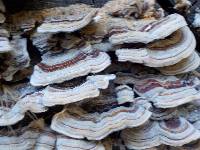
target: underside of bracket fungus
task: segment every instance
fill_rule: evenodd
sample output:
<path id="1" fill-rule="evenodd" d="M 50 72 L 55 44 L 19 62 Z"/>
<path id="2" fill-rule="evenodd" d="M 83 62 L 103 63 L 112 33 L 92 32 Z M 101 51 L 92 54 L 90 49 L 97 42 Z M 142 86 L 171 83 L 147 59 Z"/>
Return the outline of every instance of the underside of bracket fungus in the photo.
<path id="1" fill-rule="evenodd" d="M 25 4 L 16 10 L 10 7 L 10 2 L 0 0 L 0 122 L 0 150 L 34 150 L 123 150 L 127 149 L 134 150 L 200 150 L 200 78 L 199 67 L 200 63 L 199 50 L 199 43 L 195 38 L 187 17 L 180 15 L 189 11 L 193 4 L 187 0 L 172 0 L 170 8 L 174 10 L 169 12 L 163 5 L 167 1 L 145 0 L 110 0 L 101 7 L 94 6 L 70 1 L 37 0 L 18 3 Z M 98 1 L 89 1 L 93 3 Z"/>
<path id="2" fill-rule="evenodd" d="M 159 69 L 161 73 L 167 75 L 174 75 L 186 73 L 192 71 L 193 71 L 199 67 L 200 63 L 200 58 L 198 54 L 198 53 L 195 52 L 190 55 L 190 56 L 186 58 L 181 60 L 181 61 L 176 64 L 169 66 L 159 68 L 158 71 Z"/>
<path id="3" fill-rule="evenodd" d="M 95 150 L 106 150 L 103 145 L 104 144 L 99 143 L 101 142 L 89 141 L 83 140 L 70 138 L 66 136 L 57 136 L 56 143 L 56 148 L 59 150 L 64 150 L 62 149 L 71 150 L 75 150 L 79 149 L 88 150 L 88 149 Z"/>

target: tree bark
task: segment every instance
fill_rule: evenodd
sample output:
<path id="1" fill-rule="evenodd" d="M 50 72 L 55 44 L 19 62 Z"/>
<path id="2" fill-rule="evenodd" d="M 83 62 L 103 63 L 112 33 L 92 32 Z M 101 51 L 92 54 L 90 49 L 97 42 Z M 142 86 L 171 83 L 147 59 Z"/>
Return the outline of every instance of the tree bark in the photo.
<path id="1" fill-rule="evenodd" d="M 110 0 L 4 0 L 4 1 L 5 6 L 6 4 L 7 12 L 12 13 L 14 13 L 21 10 L 36 10 L 46 8 L 56 7 L 63 6 L 67 6 L 71 4 L 79 3 L 83 3 L 91 5 L 94 5 L 96 7 L 100 7 L 105 4 L 105 3 Z"/>

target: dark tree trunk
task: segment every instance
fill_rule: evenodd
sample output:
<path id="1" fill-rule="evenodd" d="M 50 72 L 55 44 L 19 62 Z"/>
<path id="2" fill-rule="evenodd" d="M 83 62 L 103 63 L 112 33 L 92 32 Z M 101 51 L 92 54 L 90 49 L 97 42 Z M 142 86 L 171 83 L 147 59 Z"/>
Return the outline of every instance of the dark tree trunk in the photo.
<path id="1" fill-rule="evenodd" d="M 21 10 L 35 10 L 45 8 L 49 8 L 59 6 L 66 6 L 72 4 L 79 3 L 83 3 L 91 5 L 94 5 L 96 7 L 100 7 L 109 0 L 4 0 L 4 5 L 5 3 L 8 12 L 13 13 L 14 13 Z"/>

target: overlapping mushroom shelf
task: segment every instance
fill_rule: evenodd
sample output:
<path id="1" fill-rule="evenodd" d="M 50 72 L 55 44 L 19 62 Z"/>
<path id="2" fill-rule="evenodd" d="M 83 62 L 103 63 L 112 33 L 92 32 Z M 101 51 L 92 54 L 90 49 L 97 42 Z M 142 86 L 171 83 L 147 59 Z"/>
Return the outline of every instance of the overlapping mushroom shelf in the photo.
<path id="1" fill-rule="evenodd" d="M 115 108 L 111 108 L 116 104 L 112 104 L 110 110 L 105 111 L 98 113 L 97 112 L 93 113 L 87 113 L 87 111 L 80 109 L 82 108 L 74 107 L 70 107 L 65 109 L 61 112 L 55 115 L 52 121 L 51 128 L 56 131 L 70 137 L 81 139 L 85 137 L 90 140 L 100 140 L 104 138 L 111 133 L 115 131 L 118 131 L 128 127 L 136 127 L 141 125 L 148 120 L 151 115 L 151 113 L 143 106 L 133 106 L 129 107 L 119 106 Z M 110 107 L 105 105 L 104 107 L 108 109 Z"/>
<path id="2" fill-rule="evenodd" d="M 88 76 L 86 81 L 81 80 L 78 82 L 71 82 L 71 87 L 69 87 L 69 83 L 65 83 L 57 85 L 54 87 L 48 86 L 42 89 L 40 88 L 36 88 L 26 83 L 15 85 L 11 87 L 4 85 L 2 87 L 3 94 L 1 99 L 2 103 L 0 115 L 0 126 L 10 125 L 14 124 L 24 118 L 25 112 L 30 111 L 34 113 L 38 113 L 47 111 L 47 107 L 57 105 L 62 105 L 71 103 L 83 100 L 87 98 L 97 97 L 100 93 L 100 89 L 106 89 L 109 84 L 109 80 L 112 80 L 116 77 L 113 75 L 97 75 L 95 76 Z M 79 83 L 81 85 L 75 85 Z M 80 91 L 84 91 L 84 95 L 82 92 Z"/>
<path id="3" fill-rule="evenodd" d="M 70 150 L 85 149 L 85 150 L 89 149 L 94 150 L 106 150 L 101 142 L 97 142 L 84 140 L 72 139 L 72 138 L 60 135 L 54 132 L 45 125 L 43 119 L 39 119 L 30 123 L 29 125 L 14 131 L 7 131 L 3 130 L 1 131 L 0 144 L 0 149 L 6 149 L 4 150 L 15 149 L 19 150 L 34 149 L 41 149 L 50 150 L 54 149 L 63 150 L 63 149 Z"/>
<path id="4" fill-rule="evenodd" d="M 73 32 L 82 28 L 91 22 L 97 11 L 97 9 L 84 4 L 75 4 L 68 7 L 63 7 L 49 8 L 41 10 L 31 11 L 22 11 L 18 13 L 11 15 L 8 17 L 8 21 L 12 24 L 11 28 L 15 28 L 14 30 L 18 31 L 22 30 L 23 31 L 29 31 L 37 27 L 39 22 L 39 27 L 37 28 L 37 32 L 42 33 L 51 32 L 55 33 L 56 32 Z"/>
<path id="5" fill-rule="evenodd" d="M 189 57 L 192 53 L 193 55 L 196 44 L 195 39 L 192 33 L 189 29 L 188 27 L 182 27 L 180 29 L 164 39 L 158 40 L 154 42 L 152 42 L 148 44 L 141 44 L 141 46 L 135 47 L 136 44 L 127 44 L 128 42 L 124 41 L 125 44 L 120 45 L 116 52 L 119 61 L 128 61 L 136 63 L 141 63 L 148 66 L 153 67 L 161 67 L 173 65 L 177 63 L 183 59 Z"/>
<path id="6" fill-rule="evenodd" d="M 86 81 L 79 85 L 73 85 L 73 81 L 72 83 L 71 81 L 72 87 L 68 87 L 69 85 L 69 81 L 68 83 L 64 83 L 54 87 L 49 87 L 51 86 L 46 87 L 43 91 L 44 96 L 43 99 L 43 103 L 45 106 L 62 105 L 71 103 L 83 100 L 89 98 L 98 97 L 100 94 L 100 89 L 105 89 L 107 88 L 109 84 L 109 80 L 112 80 L 116 77 L 113 75 L 97 75 L 95 76 L 88 76 Z M 55 100 L 56 98 L 56 102 Z"/>
<path id="7" fill-rule="evenodd" d="M 46 109 L 41 102 L 41 99 L 42 95 L 39 91 L 39 89 L 37 89 L 31 86 L 30 84 L 26 83 L 23 83 L 19 84 L 10 86 L 6 85 L 2 85 L 1 90 L 1 105 L 0 110 L 1 108 L 0 115 L 0 126 L 10 125 L 14 124 L 20 120 L 23 119 L 26 112 L 27 111 L 38 113 L 46 111 Z"/>
<path id="8" fill-rule="evenodd" d="M 199 99 L 200 94 L 197 87 L 199 86 L 200 80 L 197 78 L 193 76 L 189 76 L 183 77 L 178 78 L 174 76 L 157 76 L 155 75 L 154 77 L 150 75 L 143 78 L 138 78 L 135 83 L 135 91 L 141 96 L 143 96 L 149 98 L 149 100 L 153 102 L 155 106 L 162 108 L 166 108 L 175 107 L 180 105 L 186 103 Z"/>
<path id="9" fill-rule="evenodd" d="M 113 150 L 117 149 L 122 150 L 128 149 L 135 150 L 200 150 L 200 82 L 198 69 L 200 61 L 196 40 L 194 35 L 183 16 L 177 13 L 167 14 L 155 0 L 111 0 L 99 9 L 85 4 L 76 4 L 60 7 L 46 8 L 35 10 L 21 10 L 12 14 L 6 11 L 3 2 L 0 0 L 0 131 L 0 150 L 28 150 L 32 149 L 41 150 Z M 177 1 L 174 9 L 181 10 L 192 5 L 186 0 Z"/>
<path id="10" fill-rule="evenodd" d="M 196 69 L 200 65 L 200 61 L 198 53 L 194 52 L 194 53 L 190 55 L 190 56 L 186 58 L 181 60 L 181 61 L 176 64 L 169 66 L 159 68 L 160 72 L 163 74 L 168 75 L 181 74 L 189 72 Z"/>
<path id="11" fill-rule="evenodd" d="M 95 73 L 99 72 L 103 70 L 108 66 L 111 64 L 109 56 L 105 53 L 97 50 L 93 50 L 91 46 L 87 46 L 81 49 L 64 52 L 60 54 L 47 54 L 49 53 L 44 54 L 42 58 L 42 62 L 35 66 L 34 69 L 33 75 L 31 77 L 30 83 L 35 86 L 42 86 L 54 83 L 60 83 L 67 80 L 70 80 L 77 77 L 86 75 L 90 73 Z"/>
<path id="12" fill-rule="evenodd" d="M 97 11 L 98 10 L 87 5 L 81 4 L 83 5 L 77 4 L 79 5 L 72 5 L 66 8 L 65 9 L 64 7 L 62 12 L 62 8 L 58 10 L 60 14 L 56 14 L 55 16 L 49 16 L 44 18 L 46 19 L 43 20 L 41 25 L 37 28 L 37 32 L 41 33 L 50 32 L 73 32 L 82 28 L 91 22 Z M 53 10 L 49 10 L 52 11 L 53 14 Z"/>
<path id="13" fill-rule="evenodd" d="M 122 62 L 129 61 L 135 63 L 140 63 L 152 67 L 159 67 L 158 69 L 165 74 L 170 74 L 174 75 L 183 73 L 191 71 L 196 69 L 199 65 L 199 56 L 195 54 L 196 41 L 193 34 L 188 27 L 183 17 L 177 14 L 171 14 L 171 15 L 155 20 L 156 19 L 142 20 L 127 20 L 123 18 L 117 18 L 111 19 L 108 26 L 109 30 L 109 41 L 116 47 L 115 49 L 118 60 Z M 173 71 L 169 70 L 173 68 Z M 193 62 L 193 65 L 190 63 Z"/>
<path id="14" fill-rule="evenodd" d="M 195 129 L 192 125 L 183 118 L 176 118 L 176 119 L 158 122 L 154 121 L 150 122 L 146 124 L 141 127 L 133 129 L 125 129 L 122 133 L 122 137 L 125 142 L 125 144 L 128 148 L 133 149 L 143 149 L 161 145 L 162 144 L 174 146 L 181 146 L 188 143 L 192 141 L 200 138 L 200 134 L 199 130 Z"/>
<path id="15" fill-rule="evenodd" d="M 177 30 L 187 25 L 185 19 L 181 16 L 177 14 L 173 14 L 160 19 L 154 19 L 154 18 L 147 20 L 142 20 L 142 19 L 135 22 L 132 20 L 127 20 L 119 18 L 114 19 L 110 21 L 109 30 L 109 39 L 112 44 L 134 43 L 149 43 L 155 40 L 157 40 L 165 38 L 170 35 Z M 182 30 L 183 35 L 185 31 L 187 36 L 187 31 Z M 125 21 L 123 22 L 118 22 L 120 21 Z"/>

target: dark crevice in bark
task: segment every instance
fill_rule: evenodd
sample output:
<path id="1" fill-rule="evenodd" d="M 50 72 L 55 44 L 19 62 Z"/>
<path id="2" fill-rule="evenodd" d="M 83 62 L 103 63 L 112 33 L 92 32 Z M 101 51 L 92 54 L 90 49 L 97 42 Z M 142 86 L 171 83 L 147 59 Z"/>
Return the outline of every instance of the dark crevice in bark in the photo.
<path id="1" fill-rule="evenodd" d="M 175 13 L 176 11 L 173 7 L 175 4 L 173 0 L 157 0 L 157 1 L 163 9 L 167 12 L 171 14 L 171 13 Z"/>
<path id="2" fill-rule="evenodd" d="M 15 13 L 21 10 L 37 10 L 47 8 L 66 6 L 70 5 L 71 4 L 83 3 L 85 4 L 94 5 L 94 7 L 100 7 L 104 5 L 108 0 L 3 0 L 8 12 L 11 13 Z"/>

